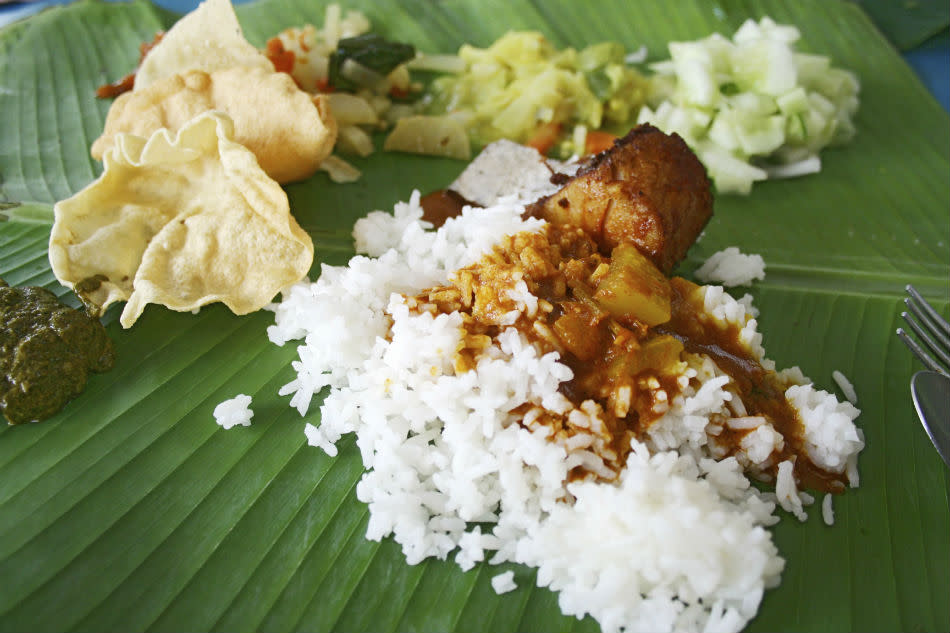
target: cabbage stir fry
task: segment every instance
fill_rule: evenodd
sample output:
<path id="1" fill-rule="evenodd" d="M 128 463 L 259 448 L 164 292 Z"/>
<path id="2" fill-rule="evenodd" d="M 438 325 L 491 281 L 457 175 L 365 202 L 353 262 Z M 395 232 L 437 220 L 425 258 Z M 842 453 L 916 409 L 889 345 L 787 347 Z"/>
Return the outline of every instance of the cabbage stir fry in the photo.
<path id="1" fill-rule="evenodd" d="M 539 32 L 508 32 L 485 50 L 464 44 L 457 53 L 465 70 L 435 79 L 430 89 L 431 97 L 430 112 L 455 117 L 463 122 L 473 145 L 480 147 L 504 138 L 534 147 L 544 154 L 554 154 L 561 158 L 597 153 L 608 147 L 631 127 L 646 96 L 647 82 L 643 75 L 628 63 L 639 60 L 638 53 L 629 54 L 618 42 L 603 42 L 578 50 L 571 48 L 558 50 Z"/>

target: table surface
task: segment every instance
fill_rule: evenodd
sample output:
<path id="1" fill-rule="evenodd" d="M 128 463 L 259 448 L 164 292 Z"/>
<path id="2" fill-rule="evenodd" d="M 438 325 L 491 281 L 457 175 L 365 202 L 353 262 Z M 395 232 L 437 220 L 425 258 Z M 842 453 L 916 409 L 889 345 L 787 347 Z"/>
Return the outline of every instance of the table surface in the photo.
<path id="1" fill-rule="evenodd" d="M 913 49 L 903 53 L 903 57 L 944 109 L 950 112 L 950 37 L 945 30 L 942 35 L 936 37 Z M 7 2 L 0 0 L 0 27 L 33 14 L 45 7 L 57 4 L 66 4 L 72 0 L 35 0 Z M 174 12 L 184 13 L 190 10 L 197 4 L 195 0 L 152 0 L 157 4 Z M 250 0 L 231 0 L 236 3 L 244 2 Z"/>

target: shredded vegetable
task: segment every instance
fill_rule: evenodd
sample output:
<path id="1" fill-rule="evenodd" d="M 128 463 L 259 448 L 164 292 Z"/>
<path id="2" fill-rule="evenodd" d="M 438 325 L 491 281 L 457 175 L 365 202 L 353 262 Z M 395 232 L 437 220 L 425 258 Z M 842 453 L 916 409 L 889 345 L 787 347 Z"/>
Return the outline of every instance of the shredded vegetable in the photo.
<path id="1" fill-rule="evenodd" d="M 606 129 L 619 133 L 631 126 L 645 97 L 646 81 L 640 72 L 625 63 L 626 52 L 620 43 L 604 42 L 579 50 L 571 48 L 557 50 L 540 32 L 516 31 L 504 35 L 486 49 L 464 44 L 458 53 L 460 71 L 437 78 L 430 87 L 431 97 L 429 112 L 438 115 L 450 114 L 463 122 L 473 145 L 477 147 L 505 138 L 533 146 L 543 153 L 556 153 L 562 157 L 586 154 L 589 131 Z M 597 137 L 594 144 L 603 147 L 603 137 Z M 444 58 L 441 62 L 444 67 L 450 66 Z"/>

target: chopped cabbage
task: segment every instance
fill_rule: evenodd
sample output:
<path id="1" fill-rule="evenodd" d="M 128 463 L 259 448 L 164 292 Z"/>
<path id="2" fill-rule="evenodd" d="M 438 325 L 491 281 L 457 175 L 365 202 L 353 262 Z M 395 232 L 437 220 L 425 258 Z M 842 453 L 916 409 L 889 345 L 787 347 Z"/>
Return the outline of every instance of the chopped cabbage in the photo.
<path id="1" fill-rule="evenodd" d="M 556 153 L 563 157 L 586 154 L 587 130 L 612 129 L 623 132 L 634 123 L 636 115 L 645 97 L 646 81 L 642 74 L 625 62 L 626 52 L 620 43 L 602 42 L 580 50 L 569 48 L 558 51 L 540 32 L 516 31 L 504 35 L 486 49 L 463 44 L 458 53 L 462 68 L 460 72 L 436 78 L 430 89 L 433 97 L 428 110 L 433 114 L 450 114 L 465 122 L 472 144 L 477 148 L 503 138 L 534 146 L 544 153 Z"/>

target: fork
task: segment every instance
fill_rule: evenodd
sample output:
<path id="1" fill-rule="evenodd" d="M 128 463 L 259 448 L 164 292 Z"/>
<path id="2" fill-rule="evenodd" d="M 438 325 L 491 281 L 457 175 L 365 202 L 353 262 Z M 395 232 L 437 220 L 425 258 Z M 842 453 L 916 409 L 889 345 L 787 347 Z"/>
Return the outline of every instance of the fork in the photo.
<path id="1" fill-rule="evenodd" d="M 910 328 L 924 344 L 924 347 L 916 341 L 902 328 L 897 328 L 897 334 L 904 343 L 927 368 L 945 376 L 950 376 L 950 324 L 938 314 L 936 310 L 926 301 L 912 285 L 908 284 L 905 289 L 910 296 L 903 300 L 909 311 L 902 312 L 901 316 Z"/>
<path id="2" fill-rule="evenodd" d="M 950 372 L 950 326 L 912 286 L 908 285 L 906 290 L 910 296 L 904 300 L 910 312 L 902 312 L 901 316 L 924 345 L 920 345 L 902 328 L 897 328 L 897 334 L 912 352 L 929 369 L 916 372 L 911 379 L 911 392 L 915 408 L 927 434 L 945 463 L 950 467 Z"/>

